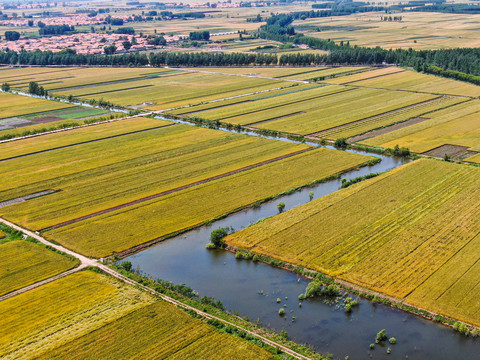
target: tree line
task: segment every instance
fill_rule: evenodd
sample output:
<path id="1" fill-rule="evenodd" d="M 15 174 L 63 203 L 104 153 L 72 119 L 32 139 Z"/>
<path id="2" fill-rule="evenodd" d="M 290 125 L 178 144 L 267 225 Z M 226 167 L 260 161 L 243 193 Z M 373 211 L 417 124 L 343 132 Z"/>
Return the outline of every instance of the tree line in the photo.
<path id="1" fill-rule="evenodd" d="M 22 51 L 18 52 L 12 51 L 0 51 L 0 63 L 14 65 L 78 65 L 101 66 L 144 66 L 148 65 L 156 67 L 163 66 L 231 66 L 254 65 L 277 65 L 279 61 L 278 56 L 273 54 L 251 53 L 220 53 L 200 52 L 196 53 L 176 52 L 166 52 L 150 53 L 150 54 L 135 52 L 118 55 L 97 55 L 77 54 L 74 50 L 69 49 L 56 53 L 49 51 L 40 51 L 30 52 Z"/>

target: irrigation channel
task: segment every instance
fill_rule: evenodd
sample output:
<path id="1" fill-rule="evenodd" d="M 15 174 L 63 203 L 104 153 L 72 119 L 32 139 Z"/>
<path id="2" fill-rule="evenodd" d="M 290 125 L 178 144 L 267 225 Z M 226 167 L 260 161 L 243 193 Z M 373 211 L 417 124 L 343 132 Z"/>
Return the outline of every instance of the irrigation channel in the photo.
<path id="1" fill-rule="evenodd" d="M 278 214 L 277 203 L 284 202 L 286 211 L 310 201 L 310 191 L 314 193 L 313 199 L 338 191 L 342 180 L 337 179 L 307 188 L 231 215 L 223 219 L 172 238 L 126 258 L 145 275 L 170 281 L 176 284 L 185 284 L 196 290 L 200 296 L 212 296 L 222 301 L 228 311 L 236 311 L 242 317 L 246 316 L 252 321 L 259 319 L 262 326 L 280 332 L 283 328 L 287 331 L 289 338 L 299 343 L 311 345 L 322 354 L 332 354 L 335 359 L 344 359 L 346 355 L 351 359 L 409 359 L 471 359 L 478 358 L 480 343 L 472 338 L 467 338 L 447 327 L 394 308 L 381 304 L 375 304 L 364 299 L 360 299 L 360 305 L 349 314 L 344 311 L 340 303 L 323 298 L 307 299 L 299 306 L 298 294 L 304 293 L 309 280 L 289 271 L 267 265 L 246 260 L 237 260 L 232 253 L 222 250 L 205 250 L 212 230 L 223 227 L 232 227 L 236 232 L 264 218 Z M 351 150 L 347 151 L 380 157 L 382 161 L 374 165 L 354 170 L 341 177 L 348 180 L 372 173 L 386 171 L 400 166 L 410 160 Z M 392 346 L 388 343 L 376 345 L 373 351 L 368 345 L 375 342 L 376 333 L 385 328 L 389 337 L 395 337 L 398 342 Z M 280 317 L 277 311 L 285 306 L 286 316 Z M 387 355 L 387 348 L 391 348 L 391 354 Z M 277 298 L 281 299 L 281 303 L 277 303 Z"/>

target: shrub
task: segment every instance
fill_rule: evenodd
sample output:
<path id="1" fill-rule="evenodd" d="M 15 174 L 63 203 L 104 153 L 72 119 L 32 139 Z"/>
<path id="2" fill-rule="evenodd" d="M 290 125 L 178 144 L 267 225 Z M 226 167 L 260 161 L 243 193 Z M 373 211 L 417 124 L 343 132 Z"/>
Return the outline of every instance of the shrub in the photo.
<path id="1" fill-rule="evenodd" d="M 346 138 L 339 138 L 335 140 L 334 145 L 335 147 L 344 149 L 347 148 L 348 144 L 346 140 Z"/>
<path id="2" fill-rule="evenodd" d="M 132 263 L 129 261 L 123 261 L 120 265 L 123 269 L 130 272 L 131 270 L 132 272 Z"/>
<path id="3" fill-rule="evenodd" d="M 218 228 L 220 229 L 213 230 L 210 235 L 210 242 L 214 244 L 217 247 L 224 247 L 225 245 L 223 238 L 228 235 L 228 228 Z"/>
<path id="4" fill-rule="evenodd" d="M 388 338 L 386 334 L 386 330 L 384 329 L 382 329 L 379 333 L 378 331 L 376 338 L 377 342 L 379 342 L 387 340 Z"/>
<path id="5" fill-rule="evenodd" d="M 392 337 L 389 339 L 389 343 L 392 344 L 396 344 L 396 338 Z"/>
<path id="6" fill-rule="evenodd" d="M 283 212 L 283 211 L 285 208 L 285 204 L 282 202 L 280 202 L 277 206 L 279 213 Z"/>
<path id="7" fill-rule="evenodd" d="M 216 245 L 212 243 L 208 243 L 206 246 L 206 249 L 212 250 L 210 249 L 215 249 L 218 247 L 214 246 Z"/>
<path id="8" fill-rule="evenodd" d="M 285 314 L 285 309 L 284 308 L 280 308 L 278 311 L 278 313 L 280 316 L 284 316 Z"/>

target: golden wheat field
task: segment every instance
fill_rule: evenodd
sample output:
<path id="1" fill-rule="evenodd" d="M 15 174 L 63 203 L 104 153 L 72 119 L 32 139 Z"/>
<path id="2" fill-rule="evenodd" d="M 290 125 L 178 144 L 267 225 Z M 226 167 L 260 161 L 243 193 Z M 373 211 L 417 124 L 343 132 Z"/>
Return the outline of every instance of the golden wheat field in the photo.
<path id="1" fill-rule="evenodd" d="M 130 286 L 123 284 L 112 278 L 88 270 L 75 273 L 37 288 L 0 302 L 0 310 L 2 314 L 0 325 L 2 329 L 0 336 L 0 358 L 5 359 L 28 359 L 69 343 L 73 339 L 87 334 L 138 309 L 155 301 L 153 297 Z"/>
<path id="2" fill-rule="evenodd" d="M 216 329 L 189 315 L 173 305 L 161 301 L 157 301 L 108 324 L 97 330 L 76 339 L 51 351 L 44 353 L 39 359 L 90 359 L 94 358 L 109 359 L 185 359 L 189 358 L 218 359 L 232 358 L 239 359 L 272 359 L 273 355 L 262 349 L 239 338 L 218 332 Z"/>
<path id="3" fill-rule="evenodd" d="M 0 262 L 2 265 L 0 268 L 0 296 L 66 271 L 78 265 L 78 261 L 73 260 L 39 245 L 22 240 L 13 240 L 0 245 Z"/>
<path id="4" fill-rule="evenodd" d="M 430 309 L 432 303 L 446 315 L 457 316 L 467 313 L 470 322 L 480 325 L 480 315 L 474 310 L 478 288 L 465 286 L 473 274 L 462 266 L 456 266 L 464 256 L 471 256 L 471 261 L 480 259 L 479 250 L 472 254 L 473 244 L 477 242 L 480 229 L 480 168 L 432 160 L 422 159 L 304 205 L 229 236 L 226 241 L 232 244 L 287 261 L 302 265 L 394 297 L 412 299 L 417 305 Z M 451 291 L 442 292 L 454 283 L 466 293 L 461 303 L 455 303 L 455 297 L 460 295 Z M 441 275 L 449 272 L 449 278 Z M 452 302 L 458 305 L 457 311 Z"/>
<path id="5" fill-rule="evenodd" d="M 371 157 L 325 149 L 319 149 L 310 151 L 245 171 L 144 202 L 136 204 L 59 228 L 46 231 L 45 236 L 58 242 L 71 249 L 89 256 L 99 257 L 122 251 L 145 242 L 194 226 L 283 192 L 324 178 L 359 165 L 373 159 Z"/>

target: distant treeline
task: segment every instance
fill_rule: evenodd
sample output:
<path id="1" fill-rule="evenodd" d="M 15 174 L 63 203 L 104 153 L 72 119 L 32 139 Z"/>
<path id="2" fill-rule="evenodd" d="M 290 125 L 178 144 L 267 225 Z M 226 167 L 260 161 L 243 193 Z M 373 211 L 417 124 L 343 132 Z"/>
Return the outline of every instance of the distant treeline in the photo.
<path id="1" fill-rule="evenodd" d="M 279 60 L 277 56 L 271 54 L 239 53 L 219 53 L 201 52 L 197 53 L 175 52 L 162 52 L 146 54 L 147 53 L 127 53 L 120 55 L 96 55 L 76 54 L 73 50 L 57 52 L 56 54 L 50 51 L 21 52 L 9 51 L 0 51 L 0 64 L 25 65 L 79 65 L 102 66 L 144 66 L 149 65 L 157 67 L 160 66 L 231 66 L 254 65 L 276 65 Z"/>

